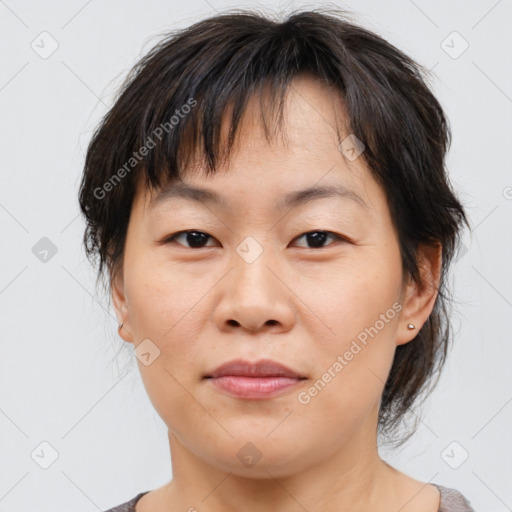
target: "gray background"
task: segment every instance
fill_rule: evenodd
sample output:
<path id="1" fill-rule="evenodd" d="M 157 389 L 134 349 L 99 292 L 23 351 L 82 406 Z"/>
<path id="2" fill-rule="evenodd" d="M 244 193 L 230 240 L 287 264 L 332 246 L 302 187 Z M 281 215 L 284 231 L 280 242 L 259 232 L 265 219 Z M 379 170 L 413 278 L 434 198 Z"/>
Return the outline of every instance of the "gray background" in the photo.
<path id="1" fill-rule="evenodd" d="M 0 511 L 101 511 L 165 483 L 172 474 L 165 426 L 153 409 L 145 393 L 129 346 L 117 337 L 115 316 L 95 287 L 95 275 L 80 246 L 84 224 L 78 212 L 77 191 L 86 146 L 99 119 L 112 103 L 113 93 L 132 65 L 169 29 L 184 26 L 229 7 L 267 6 L 283 10 L 318 3 L 276 2 L 242 4 L 218 0 L 158 1 L 0 1 L 0 37 L 2 52 L 0 73 L 1 145 L 0 221 L 2 237 L 0 269 L 1 352 L 0 421 L 1 432 Z M 512 511 L 512 408 L 510 319 L 512 315 L 512 175 L 509 155 L 512 118 L 512 1 L 455 2 L 399 0 L 391 2 L 365 1 L 337 3 L 353 11 L 356 18 L 436 73 L 434 88 L 451 121 L 454 138 L 448 161 L 451 179 L 467 209 L 473 229 L 464 234 L 464 246 L 452 273 L 455 302 L 453 317 L 456 341 L 440 384 L 424 405 L 419 432 L 399 451 L 381 450 L 385 459 L 413 477 L 460 489 L 478 511 Z"/>

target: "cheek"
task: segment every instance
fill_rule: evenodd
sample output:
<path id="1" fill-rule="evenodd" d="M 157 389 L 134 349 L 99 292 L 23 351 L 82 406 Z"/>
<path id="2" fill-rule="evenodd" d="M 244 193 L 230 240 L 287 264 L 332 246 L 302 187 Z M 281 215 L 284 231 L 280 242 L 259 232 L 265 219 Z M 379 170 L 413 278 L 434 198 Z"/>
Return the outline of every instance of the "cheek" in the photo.
<path id="1" fill-rule="evenodd" d="M 200 369 L 196 366 L 203 352 L 198 342 L 201 338 L 202 324 L 205 320 L 207 301 L 202 299 L 218 278 L 201 279 L 177 268 L 164 268 L 162 264 L 150 259 L 132 257 L 126 266 L 127 271 L 125 279 L 129 310 L 130 323 L 132 327 L 136 345 L 147 339 L 156 345 L 158 355 L 148 366 L 137 358 L 137 363 L 146 392 L 154 408 L 168 426 L 178 427 L 181 420 L 175 420 L 184 416 L 193 418 L 201 412 L 196 410 L 198 404 L 187 390 L 192 390 L 200 378 Z"/>
<path id="2" fill-rule="evenodd" d="M 200 379 L 201 369 L 197 364 L 205 354 L 199 343 L 204 323 L 208 317 L 206 292 L 219 280 L 214 276 L 202 279 L 179 270 L 178 267 L 164 269 L 162 264 L 150 259 L 137 258 L 132 257 L 125 268 L 127 269 L 125 280 L 130 322 L 136 345 L 148 338 L 158 348 L 153 349 L 158 356 L 148 365 L 143 364 L 142 360 L 137 360 L 140 374 L 149 398 L 159 414 L 168 424 L 184 410 L 194 411 L 194 401 L 184 389 L 192 389 Z"/>
<path id="3" fill-rule="evenodd" d="M 400 259 L 398 250 L 379 254 L 376 246 L 359 251 L 356 256 L 348 258 L 339 264 L 327 266 L 325 274 L 318 271 L 303 274 L 299 279 L 295 279 L 294 291 L 299 297 L 304 299 L 302 319 L 309 319 L 308 330 L 314 334 L 315 345 L 319 351 L 329 355 L 331 359 L 333 354 L 347 349 L 352 340 L 359 338 L 363 341 L 371 328 L 372 338 L 376 335 L 373 327 L 377 327 L 379 339 L 392 338 L 401 305 L 396 302 L 400 299 L 401 283 Z"/>
<path id="4" fill-rule="evenodd" d="M 207 274 L 203 275 L 197 266 L 187 268 L 150 258 L 141 258 L 130 261 L 131 267 L 126 278 L 126 287 L 130 313 L 130 317 L 138 339 L 153 338 L 168 346 L 179 343 L 179 339 L 187 339 L 187 344 L 180 343 L 180 346 L 189 346 L 189 342 L 195 340 L 196 331 L 199 327 L 198 320 L 198 312 L 203 307 L 202 300 L 218 279 L 217 275 Z"/>
<path id="5" fill-rule="evenodd" d="M 311 322 L 307 329 L 314 334 L 313 338 L 317 372 L 312 386 L 303 397 L 302 403 L 309 403 L 314 410 L 318 406 L 318 415 L 323 408 L 331 410 L 333 422 L 343 422 L 347 411 L 351 411 L 352 420 L 364 417 L 379 399 L 391 366 L 396 346 L 396 331 L 401 305 L 398 301 L 401 282 L 400 267 L 396 267 L 397 254 L 379 258 L 369 250 L 367 255 L 342 266 L 338 272 L 331 273 L 331 279 L 322 279 L 320 284 L 301 280 L 302 289 L 300 293 L 308 299 L 308 303 L 317 316 L 309 315 Z"/>
<path id="6" fill-rule="evenodd" d="M 309 423 L 308 430 L 322 432 L 328 437 L 327 432 L 340 443 L 355 433 L 361 426 L 370 413 L 378 414 L 378 406 L 392 363 L 396 346 L 395 336 L 398 313 L 390 303 L 384 304 L 379 301 L 372 303 L 366 302 L 365 307 L 359 310 L 349 307 L 353 302 L 343 303 L 348 307 L 337 316 L 330 317 L 336 320 L 331 324 L 337 335 L 315 339 L 316 366 L 317 372 L 312 377 L 309 387 L 305 388 L 297 397 L 298 407 L 303 409 Z M 327 442 L 324 446 L 327 454 L 331 448 Z"/>

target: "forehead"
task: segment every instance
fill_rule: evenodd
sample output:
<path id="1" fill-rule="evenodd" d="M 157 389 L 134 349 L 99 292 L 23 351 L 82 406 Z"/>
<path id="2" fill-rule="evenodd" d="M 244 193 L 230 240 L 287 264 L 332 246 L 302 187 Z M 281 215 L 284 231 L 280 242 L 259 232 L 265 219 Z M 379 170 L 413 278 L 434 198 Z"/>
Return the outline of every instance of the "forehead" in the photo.
<path id="1" fill-rule="evenodd" d="M 275 122 L 275 118 L 265 111 L 265 96 L 253 95 L 248 102 L 237 131 L 233 148 L 226 163 L 218 165 L 215 174 L 207 176 L 200 162 L 203 155 L 197 155 L 190 165 L 180 173 L 181 179 L 167 179 L 157 190 L 146 190 L 146 207 L 150 209 L 166 200 L 181 199 L 226 207 L 226 196 L 240 194 L 240 190 L 257 189 L 259 193 L 286 196 L 273 203 L 278 210 L 321 197 L 338 197 L 351 200 L 363 208 L 370 209 L 366 180 L 372 179 L 362 156 L 350 158 L 355 152 L 349 153 L 346 149 L 360 150 L 347 129 L 347 123 L 342 102 L 332 89 L 316 80 L 308 78 L 296 78 L 290 85 L 283 107 L 282 123 L 269 139 L 265 132 L 264 123 Z M 223 115 L 220 145 L 225 147 L 231 122 L 231 109 Z M 138 189 L 144 189 L 143 182 L 139 180 Z"/>

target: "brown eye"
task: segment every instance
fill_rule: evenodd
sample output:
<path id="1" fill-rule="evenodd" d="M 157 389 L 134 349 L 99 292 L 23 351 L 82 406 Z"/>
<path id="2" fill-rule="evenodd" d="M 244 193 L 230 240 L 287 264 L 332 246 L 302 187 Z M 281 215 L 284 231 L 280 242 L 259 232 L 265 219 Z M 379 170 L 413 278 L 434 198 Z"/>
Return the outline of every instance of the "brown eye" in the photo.
<path id="1" fill-rule="evenodd" d="M 162 242 L 161 244 L 176 243 L 185 247 L 186 248 L 196 249 L 208 247 L 212 247 L 214 245 L 206 245 L 209 239 L 214 240 L 212 236 L 204 232 L 195 230 L 187 230 L 178 232 L 166 238 Z M 298 236 L 295 240 L 305 239 L 307 244 L 304 248 L 309 248 L 316 249 L 324 247 L 329 239 L 334 239 L 334 241 L 343 241 L 344 238 L 334 233 L 327 231 L 318 230 L 305 233 L 299 237 Z"/>
<path id="2" fill-rule="evenodd" d="M 299 240 L 304 237 L 307 242 L 312 246 L 306 248 L 322 248 L 327 240 L 331 237 L 337 240 L 344 240 L 340 236 L 328 231 L 310 231 L 312 232 L 305 233 L 299 237 L 294 240 Z"/>
<path id="3" fill-rule="evenodd" d="M 163 242 L 164 244 L 174 242 L 178 243 L 179 245 L 183 245 L 187 248 L 201 248 L 206 247 L 206 242 L 212 237 L 206 233 L 199 231 L 190 230 L 188 231 L 181 231 L 174 234 L 166 238 Z M 184 239 L 185 243 L 176 242 L 181 238 Z M 186 244 L 190 245 L 187 247 Z"/>

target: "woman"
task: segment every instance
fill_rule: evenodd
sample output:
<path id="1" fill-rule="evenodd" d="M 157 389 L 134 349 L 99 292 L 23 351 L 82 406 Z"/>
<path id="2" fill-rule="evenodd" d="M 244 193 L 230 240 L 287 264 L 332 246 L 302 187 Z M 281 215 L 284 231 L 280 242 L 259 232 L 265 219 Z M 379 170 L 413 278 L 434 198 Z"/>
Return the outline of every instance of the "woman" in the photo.
<path id="1" fill-rule="evenodd" d="M 429 390 L 444 361 L 450 336 L 445 281 L 466 216 L 449 183 L 443 163 L 451 135 L 442 109 L 424 81 L 424 69 L 382 38 L 348 21 L 341 11 L 294 12 L 283 23 L 250 11 L 227 12 L 171 34 L 137 64 L 89 144 L 80 193 L 80 204 L 88 225 L 84 239 L 88 256 L 99 256 L 98 276 L 106 277 L 119 323 L 119 337 L 133 345 L 148 397 L 168 428 L 173 471 L 172 480 L 158 489 L 143 492 L 109 512 L 227 511 L 368 510 L 412 512 L 473 511 L 465 497 L 454 489 L 413 479 L 380 459 L 377 438 L 395 439 L 397 425 L 421 394 Z"/>

